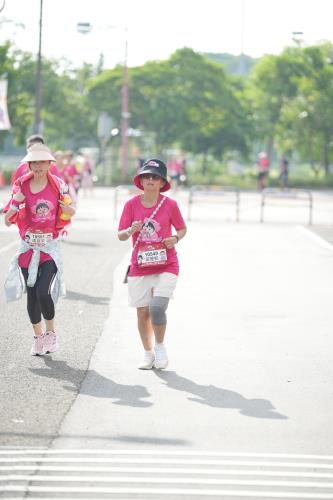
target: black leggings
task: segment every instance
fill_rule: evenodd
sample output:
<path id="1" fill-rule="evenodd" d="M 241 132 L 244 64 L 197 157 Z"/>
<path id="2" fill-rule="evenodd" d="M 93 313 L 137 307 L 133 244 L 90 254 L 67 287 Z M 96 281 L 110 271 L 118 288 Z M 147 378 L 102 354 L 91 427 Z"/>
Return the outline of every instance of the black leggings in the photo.
<path id="1" fill-rule="evenodd" d="M 29 317 L 32 324 L 38 324 L 41 320 L 41 314 L 47 320 L 53 320 L 55 313 L 54 303 L 51 296 L 51 287 L 57 271 L 55 261 L 51 260 L 45 262 L 39 266 L 35 285 L 32 287 L 27 287 L 27 308 Z M 28 274 L 28 268 L 21 268 L 26 284 L 27 284 Z"/>

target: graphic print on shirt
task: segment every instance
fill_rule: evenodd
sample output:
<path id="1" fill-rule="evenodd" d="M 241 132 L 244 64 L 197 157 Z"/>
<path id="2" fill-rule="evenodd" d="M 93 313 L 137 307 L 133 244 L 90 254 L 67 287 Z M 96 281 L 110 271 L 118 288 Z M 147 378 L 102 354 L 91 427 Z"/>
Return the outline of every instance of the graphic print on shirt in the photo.
<path id="1" fill-rule="evenodd" d="M 52 228 L 56 217 L 56 209 L 54 203 L 50 200 L 46 198 L 37 198 L 36 202 L 31 207 L 31 219 L 32 227 L 28 227 L 25 231 L 24 240 L 32 247 L 38 246 L 41 247 L 45 246 L 47 243 L 53 239 L 53 232 Z"/>
<path id="2" fill-rule="evenodd" d="M 34 204 L 31 208 L 32 217 L 31 220 L 38 223 L 45 222 L 49 222 L 54 221 L 56 216 L 54 204 L 48 199 L 38 199 L 35 205 Z"/>
<path id="3" fill-rule="evenodd" d="M 162 265 L 166 264 L 167 260 L 167 252 L 165 247 L 162 242 L 162 238 L 158 234 L 161 228 L 160 224 L 156 220 L 151 220 L 147 223 L 148 219 L 146 218 L 144 222 L 144 226 L 141 234 L 142 234 L 137 257 L 137 262 L 140 267 L 150 266 L 155 265 Z"/>
<path id="4" fill-rule="evenodd" d="M 158 234 L 161 228 L 160 224 L 156 221 L 152 219 L 147 223 L 148 219 L 147 217 L 144 221 L 142 232 L 141 241 L 150 242 L 155 241 L 153 242 L 158 242 L 162 240 L 162 239 Z"/>

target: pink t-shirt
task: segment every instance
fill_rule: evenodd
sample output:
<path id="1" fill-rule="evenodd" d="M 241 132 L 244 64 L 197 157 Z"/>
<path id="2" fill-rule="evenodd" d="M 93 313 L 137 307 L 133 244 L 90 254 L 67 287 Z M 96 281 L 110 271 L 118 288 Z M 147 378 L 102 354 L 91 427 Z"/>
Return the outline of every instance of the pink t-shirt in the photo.
<path id="1" fill-rule="evenodd" d="M 68 164 L 62 169 L 61 174 L 62 178 L 69 184 L 70 182 L 74 184 L 75 186 L 77 183 L 77 178 L 79 175 L 79 173 L 75 165 L 76 164 Z"/>
<path id="2" fill-rule="evenodd" d="M 26 174 L 30 171 L 28 162 L 25 162 L 20 164 L 19 165 L 14 172 L 11 179 L 12 184 L 19 178 Z M 50 173 L 54 175 L 59 176 L 59 172 L 57 167 L 55 163 L 52 162 L 50 165 L 50 170 L 49 168 Z"/>
<path id="3" fill-rule="evenodd" d="M 49 184 L 41 191 L 35 194 L 30 191 L 30 180 L 22 184 L 21 190 L 25 197 L 25 203 L 26 215 L 24 219 L 20 224 L 19 232 L 22 239 L 28 242 L 32 245 L 39 245 L 57 237 L 59 233 L 56 229 L 56 222 L 59 197 Z M 25 268 L 29 266 L 33 250 L 29 250 L 19 256 L 19 266 Z M 41 251 L 40 256 L 40 265 L 44 262 L 53 259 L 47 254 Z"/>
<path id="4" fill-rule="evenodd" d="M 168 249 L 161 243 L 163 239 L 172 236 L 172 226 L 177 230 L 184 229 L 186 225 L 180 211 L 176 201 L 166 197 L 165 201 L 157 213 L 144 230 L 137 246 L 132 256 L 129 276 L 141 276 L 166 272 L 172 273 L 178 275 L 179 271 L 179 267 L 176 249 Z M 119 230 L 124 230 L 129 228 L 133 221 L 141 220 L 143 223 L 148 220 L 154 211 L 161 199 L 161 194 L 155 206 L 146 209 L 141 202 L 141 195 L 137 195 L 126 202 L 119 223 Z M 153 263 L 151 265 L 145 261 L 140 263 L 140 259 L 142 254 L 146 260 L 146 255 L 159 253 L 159 264 Z M 138 237 L 139 231 L 132 236 L 133 246 Z M 166 260 L 163 260 L 162 254 L 166 253 Z"/>

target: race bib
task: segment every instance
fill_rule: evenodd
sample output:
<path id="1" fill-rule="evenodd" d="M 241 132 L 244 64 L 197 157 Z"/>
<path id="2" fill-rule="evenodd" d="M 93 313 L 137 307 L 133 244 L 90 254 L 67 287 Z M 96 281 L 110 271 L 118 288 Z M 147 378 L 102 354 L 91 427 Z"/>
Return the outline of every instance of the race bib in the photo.
<path id="1" fill-rule="evenodd" d="M 38 246 L 40 247 L 44 246 L 50 241 L 53 239 L 53 234 L 48 232 L 39 232 L 27 231 L 25 235 L 25 241 L 32 247 Z"/>
<path id="2" fill-rule="evenodd" d="M 143 244 L 139 246 L 137 257 L 137 262 L 140 267 L 143 267 L 155 265 L 161 265 L 166 264 L 167 260 L 167 251 L 163 243 L 146 243 L 148 244 Z"/>

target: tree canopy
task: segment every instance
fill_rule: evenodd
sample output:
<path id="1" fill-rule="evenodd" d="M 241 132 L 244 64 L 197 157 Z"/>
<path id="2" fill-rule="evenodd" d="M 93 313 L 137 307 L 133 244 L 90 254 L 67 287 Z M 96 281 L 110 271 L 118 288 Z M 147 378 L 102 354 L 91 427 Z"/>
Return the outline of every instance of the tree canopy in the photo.
<path id="1" fill-rule="evenodd" d="M 280 153 L 295 154 L 317 171 L 322 167 L 327 173 L 332 160 L 333 108 L 333 47 L 329 42 L 311 47 L 288 47 L 279 55 L 267 55 L 254 64 L 248 76 L 242 77 L 230 74 L 218 58 L 198 53 L 189 48 L 178 49 L 168 60 L 148 62 L 139 67 L 129 68 L 129 92 L 130 126 L 153 139 L 153 153 L 175 147 L 195 155 L 208 155 L 218 161 L 233 153 L 246 159 L 255 155 L 259 144 L 270 153 L 274 150 Z M 97 124 L 101 112 L 110 115 L 115 126 L 121 128 L 121 96 L 124 68 L 120 65 L 112 69 L 103 69 L 102 63 L 74 68 L 64 62 L 43 58 L 42 114 L 43 131 L 52 148 L 74 148 L 98 145 Z M 36 66 L 35 55 L 16 49 L 7 43 L 0 46 L 0 72 L 8 81 L 8 105 L 13 135 L 17 144 L 23 144 L 32 129 L 35 104 Z M 1 133 L 2 144 L 6 133 Z"/>

